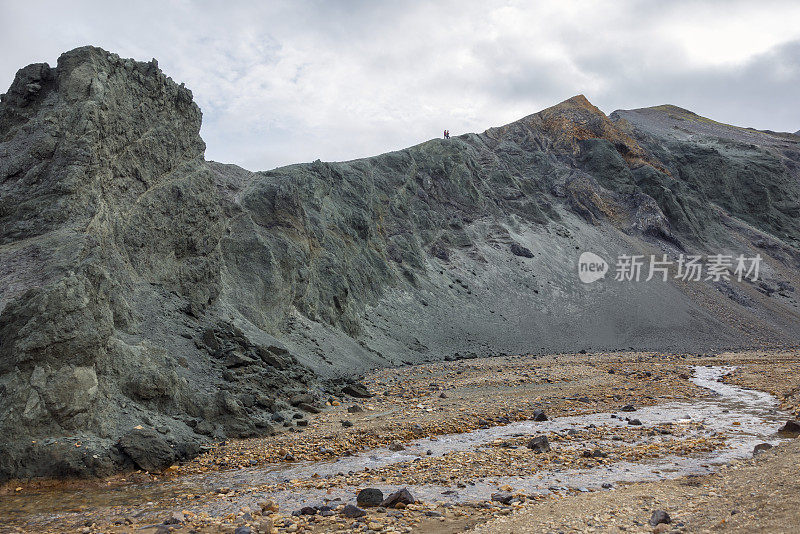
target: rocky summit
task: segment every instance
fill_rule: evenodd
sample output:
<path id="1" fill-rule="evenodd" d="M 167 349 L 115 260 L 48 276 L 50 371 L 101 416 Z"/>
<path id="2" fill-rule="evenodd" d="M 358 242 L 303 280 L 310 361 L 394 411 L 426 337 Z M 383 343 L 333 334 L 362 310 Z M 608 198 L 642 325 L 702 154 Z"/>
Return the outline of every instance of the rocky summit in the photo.
<path id="1" fill-rule="evenodd" d="M 298 164 L 260 173 L 204 159 L 200 111 L 189 90 L 163 74 L 156 61 L 141 63 L 90 46 L 63 53 L 56 67 L 38 63 L 21 69 L 0 103 L 0 435 L 0 479 L 43 476 L 99 476 L 126 469 L 157 471 L 197 454 L 205 443 L 266 434 L 296 425 L 333 396 L 371 396 L 355 379 L 370 368 L 492 355 L 639 349 L 676 352 L 798 344 L 800 329 L 796 291 L 800 253 L 800 136 L 725 125 L 671 105 L 604 114 L 581 96 L 486 132 L 431 140 L 400 151 L 348 162 Z M 759 279 L 615 281 L 613 265 L 620 254 L 762 256 Z M 578 278 L 578 257 L 589 251 L 608 261 L 610 272 L 601 280 L 585 284 Z"/>

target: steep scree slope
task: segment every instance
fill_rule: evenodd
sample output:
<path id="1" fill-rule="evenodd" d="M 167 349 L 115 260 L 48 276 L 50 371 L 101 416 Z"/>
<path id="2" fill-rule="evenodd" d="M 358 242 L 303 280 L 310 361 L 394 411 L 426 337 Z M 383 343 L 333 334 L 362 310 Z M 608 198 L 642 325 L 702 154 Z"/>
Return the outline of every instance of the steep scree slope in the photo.
<path id="1" fill-rule="evenodd" d="M 22 68 L 0 104 L 0 434 L 0 477 L 98 475 L 131 468 L 157 469 L 193 455 L 209 440 L 264 434 L 289 425 L 301 392 L 321 402 L 369 367 L 478 355 L 587 349 L 702 350 L 764 343 L 791 344 L 798 340 L 797 287 L 800 144 L 797 137 L 725 126 L 670 106 L 604 114 L 580 96 L 505 126 L 356 161 L 300 164 L 259 173 L 204 160 L 199 111 L 189 90 L 167 78 L 154 61 L 142 64 L 89 46 L 62 54 L 55 69 L 41 63 Z M 618 254 L 738 253 L 765 256 L 761 282 L 615 282 L 612 274 L 593 284 L 581 284 L 576 273 L 580 252 L 594 251 L 612 262 Z"/>

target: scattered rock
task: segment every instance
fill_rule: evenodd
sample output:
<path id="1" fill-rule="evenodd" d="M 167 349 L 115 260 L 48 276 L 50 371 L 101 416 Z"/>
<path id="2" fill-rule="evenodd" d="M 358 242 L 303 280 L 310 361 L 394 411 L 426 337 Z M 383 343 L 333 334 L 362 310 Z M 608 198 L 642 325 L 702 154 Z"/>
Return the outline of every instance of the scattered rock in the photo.
<path id="1" fill-rule="evenodd" d="M 652 512 L 651 518 L 649 520 L 649 524 L 654 527 L 660 524 L 671 524 L 672 520 L 668 513 L 662 510 L 657 510 Z"/>
<path id="2" fill-rule="evenodd" d="M 341 513 L 341 515 L 347 518 L 355 518 L 362 517 L 366 515 L 366 511 L 352 504 L 347 504 L 344 508 Z"/>
<path id="3" fill-rule="evenodd" d="M 548 417 L 544 411 L 544 410 L 537 408 L 538 409 L 534 409 L 532 416 L 533 421 L 540 422 L 544 421 L 548 421 Z"/>
<path id="4" fill-rule="evenodd" d="M 774 447 L 770 444 L 766 443 L 762 443 L 756 445 L 753 450 L 753 455 L 755 455 L 759 453 L 773 448 Z"/>
<path id="5" fill-rule="evenodd" d="M 383 492 L 379 489 L 373 488 L 365 488 L 360 491 L 357 496 L 357 502 L 358 506 L 365 507 L 380 506 L 384 500 Z"/>
<path id="6" fill-rule="evenodd" d="M 537 436 L 531 439 L 527 444 L 527 448 L 532 450 L 536 453 L 543 453 L 550 452 L 551 449 L 548 438 L 543 435 L 541 436 Z"/>
<path id="7" fill-rule="evenodd" d="M 520 257 L 529 258 L 533 258 L 534 254 L 528 248 L 518 244 L 519 243 L 512 243 L 510 247 L 511 252 L 515 255 Z"/>
<path id="8" fill-rule="evenodd" d="M 796 436 L 800 435 L 800 421 L 796 420 L 788 420 L 785 424 L 778 432 L 784 435 Z"/>
<path id="9" fill-rule="evenodd" d="M 353 405 L 347 408 L 348 413 L 359 413 L 364 412 L 364 410 L 360 405 L 356 404 Z"/>
<path id="10" fill-rule="evenodd" d="M 341 420 L 341 423 L 342 427 L 347 428 L 352 427 L 353 425 L 353 423 L 351 421 L 347 420 Z"/>
<path id="11" fill-rule="evenodd" d="M 494 501 L 499 502 L 503 504 L 509 504 L 514 497 L 512 493 L 505 491 L 501 491 L 491 494 L 491 500 Z"/>
<path id="12" fill-rule="evenodd" d="M 314 397 L 309 393 L 300 393 L 302 394 L 297 394 L 290 397 L 289 402 L 291 406 L 298 407 L 302 404 L 312 404 L 314 401 Z"/>
<path id="13" fill-rule="evenodd" d="M 396 506 L 400 504 L 404 505 L 413 504 L 416 502 L 414 498 L 407 488 L 402 489 L 389 495 L 381 504 L 381 506 L 388 508 Z"/>
<path id="14" fill-rule="evenodd" d="M 270 512 L 273 513 L 278 512 L 279 508 L 275 502 L 271 500 L 267 500 L 259 503 L 262 513 L 266 513 Z"/>
<path id="15" fill-rule="evenodd" d="M 316 515 L 317 513 L 317 509 L 313 507 L 309 506 L 305 506 L 300 509 L 300 515 Z"/>
<path id="16" fill-rule="evenodd" d="M 621 408 L 620 411 L 625 412 L 635 412 L 636 410 L 636 408 L 632 405 L 628 404 L 630 405 L 626 405 Z"/>
<path id="17" fill-rule="evenodd" d="M 405 447 L 397 441 L 392 441 L 388 446 L 388 450 L 396 452 L 405 450 Z"/>
<path id="18" fill-rule="evenodd" d="M 363 384 L 357 382 L 349 384 L 342 389 L 342 393 L 358 398 L 370 398 L 374 396 Z"/>
<path id="19" fill-rule="evenodd" d="M 163 525 L 176 525 L 181 524 L 185 522 L 185 517 L 183 513 L 179 511 L 171 513 L 167 519 L 163 521 Z"/>
<path id="20" fill-rule="evenodd" d="M 138 468 L 150 472 L 159 472 L 171 466 L 177 459 L 174 451 L 163 437 L 151 428 L 138 427 L 131 430 L 120 438 L 117 444 L 118 448 L 132 459 Z"/>
<path id="21" fill-rule="evenodd" d="M 642 424 L 642 423 L 638 418 L 636 419 L 632 419 L 628 420 L 628 425 L 639 426 L 643 425 Z"/>
<path id="22" fill-rule="evenodd" d="M 312 404 L 303 402 L 299 404 L 298 403 L 297 407 L 302 410 L 309 413 L 316 414 L 320 413 L 321 412 L 320 408 L 317 407 Z"/>

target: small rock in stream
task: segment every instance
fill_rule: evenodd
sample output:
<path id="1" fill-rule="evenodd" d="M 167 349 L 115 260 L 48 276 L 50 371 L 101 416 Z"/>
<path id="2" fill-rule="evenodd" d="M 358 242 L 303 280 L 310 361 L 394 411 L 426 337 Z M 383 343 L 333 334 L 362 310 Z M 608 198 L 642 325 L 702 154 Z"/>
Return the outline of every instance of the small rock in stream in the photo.
<path id="1" fill-rule="evenodd" d="M 642 424 L 642 422 L 638 419 L 632 419 L 628 421 L 628 425 L 639 426 L 643 425 Z"/>
<path id="2" fill-rule="evenodd" d="M 626 405 L 621 408 L 620 411 L 625 412 L 632 412 L 636 411 L 636 408 L 632 405 L 628 404 L 630 405 Z"/>
<path id="3" fill-rule="evenodd" d="M 357 496 L 357 504 L 363 507 L 380 506 L 384 499 L 383 493 L 380 489 L 372 488 L 365 488 L 360 491 Z"/>
<path id="4" fill-rule="evenodd" d="M 362 517 L 366 515 L 366 511 L 352 504 L 347 504 L 344 508 L 341 513 L 341 515 L 347 518 L 355 518 Z"/>
<path id="5" fill-rule="evenodd" d="M 360 413 L 364 411 L 364 410 L 360 405 L 356 404 L 353 405 L 347 408 L 348 413 Z"/>
<path id="6" fill-rule="evenodd" d="M 381 504 L 382 507 L 390 508 L 400 504 L 406 505 L 410 504 L 414 504 L 416 502 L 414 498 L 407 488 L 404 488 L 388 496 Z"/>
<path id="7" fill-rule="evenodd" d="M 503 504 L 508 505 L 514 497 L 512 493 L 506 491 L 502 491 L 491 494 L 491 501 L 499 502 Z"/>
<path id="8" fill-rule="evenodd" d="M 753 455 L 755 455 L 759 453 L 773 448 L 774 447 L 770 444 L 766 443 L 762 443 L 756 445 L 753 450 Z"/>
<path id="9" fill-rule="evenodd" d="M 551 449 L 548 438 L 542 435 L 543 436 L 537 436 L 533 438 L 528 442 L 527 447 L 532 450 L 536 453 L 542 453 L 549 452 Z"/>

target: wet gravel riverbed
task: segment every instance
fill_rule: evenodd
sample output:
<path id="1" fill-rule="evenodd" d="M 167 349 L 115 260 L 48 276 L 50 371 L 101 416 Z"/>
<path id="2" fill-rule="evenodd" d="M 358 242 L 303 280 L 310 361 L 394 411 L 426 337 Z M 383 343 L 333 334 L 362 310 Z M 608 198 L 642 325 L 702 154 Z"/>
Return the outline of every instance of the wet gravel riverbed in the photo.
<path id="1" fill-rule="evenodd" d="M 541 500 L 590 492 L 613 491 L 622 484 L 707 474 L 737 458 L 750 457 L 756 444 L 777 445 L 782 439 L 775 433 L 788 416 L 773 395 L 723 381 L 737 366 L 708 364 L 685 357 L 628 354 L 554 358 L 496 359 L 380 372 L 366 381 L 373 390 L 384 387 L 384 396 L 362 402 L 365 411 L 360 416 L 332 407 L 305 433 L 248 442 L 253 451 L 244 468 L 208 469 L 212 459 L 244 457 L 248 441 L 228 445 L 190 464 L 161 475 L 139 473 L 95 483 L 6 488 L 0 508 L 7 529 L 126 531 L 140 528 L 219 531 L 239 529 L 293 531 L 379 530 L 384 531 L 462 529 Z M 355 503 L 355 494 L 365 487 L 379 489 L 385 496 L 405 486 L 418 502 L 400 509 L 370 508 L 365 517 L 343 517 L 342 506 Z M 362 431 L 380 434 L 386 419 L 404 415 L 407 420 L 385 436 L 372 436 L 377 447 L 358 451 L 355 443 L 341 454 L 325 450 L 326 442 L 335 450 L 350 442 L 335 429 L 344 412 Z M 295 455 L 297 461 L 263 461 L 278 446 L 277 456 Z M 530 447 L 531 439 L 546 437 L 549 451 Z M 432 375 L 437 388 L 426 391 L 418 386 Z M 488 380 L 495 396 L 481 408 Z M 481 374 L 492 372 L 493 367 L 503 367 L 503 373 L 481 381 Z M 458 413 L 468 429 L 447 433 L 448 428 L 459 430 Z M 396 380 L 391 372 L 406 373 L 408 380 Z M 395 396 L 394 409 L 387 402 Z M 499 407 L 508 415 L 496 415 Z M 398 382 L 403 391 L 392 390 Z"/>

